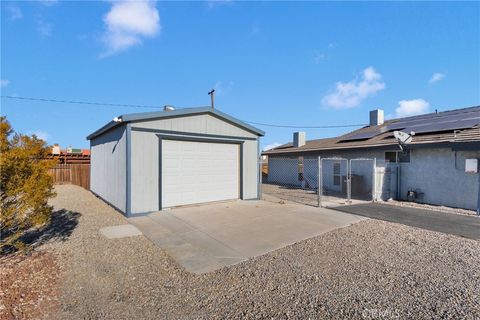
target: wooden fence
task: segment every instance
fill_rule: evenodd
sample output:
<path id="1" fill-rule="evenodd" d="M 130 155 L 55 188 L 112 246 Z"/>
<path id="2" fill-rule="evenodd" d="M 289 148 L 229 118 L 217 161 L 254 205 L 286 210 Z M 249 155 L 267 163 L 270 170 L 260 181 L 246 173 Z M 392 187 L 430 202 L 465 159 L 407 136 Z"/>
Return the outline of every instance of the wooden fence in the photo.
<path id="1" fill-rule="evenodd" d="M 48 172 L 53 178 L 55 184 L 72 184 L 77 185 L 89 190 L 90 184 L 90 164 L 58 164 Z"/>

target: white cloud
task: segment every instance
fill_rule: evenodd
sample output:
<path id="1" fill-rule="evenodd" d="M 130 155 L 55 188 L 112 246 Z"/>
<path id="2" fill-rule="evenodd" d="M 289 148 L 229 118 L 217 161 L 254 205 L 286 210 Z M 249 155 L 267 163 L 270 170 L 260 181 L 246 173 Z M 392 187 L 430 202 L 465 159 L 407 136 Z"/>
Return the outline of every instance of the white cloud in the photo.
<path id="1" fill-rule="evenodd" d="M 0 82 L 0 87 L 5 87 L 9 85 L 10 83 L 10 81 L 5 79 L 1 79 Z"/>
<path id="2" fill-rule="evenodd" d="M 445 79 L 445 74 L 441 73 L 434 73 L 431 77 L 429 81 L 429 84 L 433 84 L 443 79 L 444 77 Z"/>
<path id="3" fill-rule="evenodd" d="M 224 5 L 233 3 L 233 0 L 208 0 L 210 1 L 206 1 L 207 5 L 209 8 L 213 8 L 218 6 L 220 5 Z"/>
<path id="4" fill-rule="evenodd" d="M 35 131 L 30 134 L 38 136 L 36 137 L 42 140 L 47 141 L 50 137 L 50 136 L 47 132 L 40 130 L 36 130 L 38 131 Z"/>
<path id="5" fill-rule="evenodd" d="M 399 101 L 398 105 L 399 105 L 395 110 L 397 118 L 398 117 L 405 117 L 417 115 L 427 113 L 429 108 L 429 103 L 426 101 L 422 99 L 413 99 L 411 100 L 403 100 Z"/>
<path id="6" fill-rule="evenodd" d="M 146 0 L 141 1 L 128 1 L 114 2 L 111 9 L 103 18 L 106 28 L 103 38 L 104 43 L 106 47 L 105 51 L 101 55 L 101 57 L 108 56 L 142 43 L 142 37 L 155 37 L 161 30 L 159 14 L 154 2 Z"/>
<path id="7" fill-rule="evenodd" d="M 46 38 L 51 36 L 52 34 L 52 25 L 46 22 L 41 18 L 40 17 L 37 21 L 37 30 L 42 38 Z"/>
<path id="8" fill-rule="evenodd" d="M 10 14 L 10 20 L 17 20 L 23 18 L 23 14 L 20 8 L 15 6 L 10 6 L 9 5 L 8 10 Z"/>
<path id="9" fill-rule="evenodd" d="M 314 63 L 317 64 L 318 64 L 327 59 L 327 58 L 326 54 L 322 53 L 317 53 L 319 52 L 315 53 L 314 59 Z"/>
<path id="10" fill-rule="evenodd" d="M 385 83 L 381 80 L 382 76 L 371 66 L 363 70 L 360 80 L 358 78 L 345 83 L 343 82 L 337 82 L 335 86 L 335 90 L 322 98 L 322 103 L 327 106 L 337 109 L 342 109 L 356 107 L 365 99 L 377 93 L 385 88 Z"/>
<path id="11" fill-rule="evenodd" d="M 58 2 L 58 0 L 39 0 L 40 3 L 45 6 L 53 6 L 57 4 Z"/>
<path id="12" fill-rule="evenodd" d="M 281 145 L 282 144 L 278 142 L 274 142 L 274 143 L 269 144 L 263 147 L 263 151 L 266 151 L 277 147 Z"/>
<path id="13" fill-rule="evenodd" d="M 232 81 L 230 81 L 226 83 L 219 81 L 213 87 L 215 90 L 215 94 L 218 96 L 223 96 L 228 94 L 232 91 L 234 86 L 234 82 Z"/>

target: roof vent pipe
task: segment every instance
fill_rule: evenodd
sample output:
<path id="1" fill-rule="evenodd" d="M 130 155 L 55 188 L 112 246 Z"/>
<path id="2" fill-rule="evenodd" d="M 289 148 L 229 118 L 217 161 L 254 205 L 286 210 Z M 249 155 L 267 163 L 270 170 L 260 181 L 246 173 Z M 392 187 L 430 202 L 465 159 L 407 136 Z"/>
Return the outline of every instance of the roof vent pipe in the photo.
<path id="1" fill-rule="evenodd" d="M 384 122 L 384 110 L 380 109 L 378 109 L 370 111 L 370 126 L 382 125 Z"/>
<path id="2" fill-rule="evenodd" d="M 164 111 L 173 111 L 175 110 L 174 106 L 168 105 L 166 105 L 163 107 Z"/>
<path id="3" fill-rule="evenodd" d="M 300 147 L 306 144 L 306 133 L 304 132 L 294 132 L 293 137 L 293 146 L 296 148 Z"/>

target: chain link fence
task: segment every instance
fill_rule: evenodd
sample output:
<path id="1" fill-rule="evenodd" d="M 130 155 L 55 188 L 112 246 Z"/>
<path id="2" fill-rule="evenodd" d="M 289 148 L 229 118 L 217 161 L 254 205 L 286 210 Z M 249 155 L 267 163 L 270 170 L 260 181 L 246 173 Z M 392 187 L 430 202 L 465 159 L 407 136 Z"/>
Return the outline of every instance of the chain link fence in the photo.
<path id="1" fill-rule="evenodd" d="M 262 169 L 262 192 L 280 199 L 290 201 L 296 202 L 312 206 L 318 206 L 318 158 L 290 157 L 269 157 L 267 169 Z"/>
<path id="2" fill-rule="evenodd" d="M 268 163 L 262 163 L 262 193 L 281 199 L 314 206 L 330 207 L 365 201 L 378 201 L 398 198 L 398 164 L 370 158 L 361 158 L 351 159 L 336 157 L 323 158 L 317 157 L 269 157 Z"/>

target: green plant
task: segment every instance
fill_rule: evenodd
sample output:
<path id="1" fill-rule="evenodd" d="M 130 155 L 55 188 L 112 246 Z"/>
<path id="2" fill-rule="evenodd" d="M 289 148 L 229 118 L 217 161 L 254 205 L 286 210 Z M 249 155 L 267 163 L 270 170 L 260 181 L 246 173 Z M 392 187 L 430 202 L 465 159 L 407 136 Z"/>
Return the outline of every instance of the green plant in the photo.
<path id="1" fill-rule="evenodd" d="M 55 165 L 55 161 L 46 159 L 49 152 L 45 142 L 34 135 L 30 136 L 15 133 L 6 117 L 0 117 L 0 198 L 1 202 L 0 223 L 0 252 L 2 253 L 17 249 L 27 249 L 20 238 L 30 229 L 41 227 L 49 222 L 52 214 L 52 207 L 48 205 L 48 199 L 54 196 L 53 183 L 52 178 L 47 171 Z"/>

